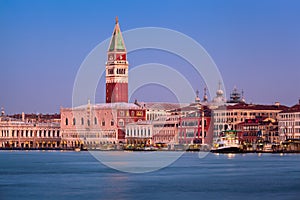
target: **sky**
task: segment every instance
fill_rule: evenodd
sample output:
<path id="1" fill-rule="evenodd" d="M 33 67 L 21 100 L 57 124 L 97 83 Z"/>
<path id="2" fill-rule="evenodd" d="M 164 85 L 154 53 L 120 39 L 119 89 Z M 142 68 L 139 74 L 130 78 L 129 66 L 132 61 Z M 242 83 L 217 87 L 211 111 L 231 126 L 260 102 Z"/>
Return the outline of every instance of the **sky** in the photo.
<path id="1" fill-rule="evenodd" d="M 52 113 L 59 112 L 60 107 L 70 107 L 72 103 L 72 94 L 74 81 L 78 70 L 85 57 L 100 43 L 111 36 L 114 26 L 116 16 L 118 16 L 122 31 L 143 27 L 160 27 L 175 30 L 192 38 L 204 47 L 216 64 L 222 76 L 227 95 L 235 86 L 240 90 L 244 91 L 247 102 L 267 104 L 272 104 L 277 101 L 283 104 L 291 106 L 297 103 L 300 96 L 299 80 L 300 76 L 300 1 L 294 0 L 200 0 L 163 0 L 128 1 L 58 0 L 26 0 L 0 0 L 0 104 L 8 114 L 24 112 L 29 113 Z M 185 61 L 176 58 L 166 52 L 151 50 L 133 52 L 128 55 L 130 69 L 143 63 L 156 62 L 167 64 L 175 69 L 181 69 L 190 80 L 194 90 L 199 89 L 202 98 L 204 84 L 202 79 L 194 76 L 193 72 Z M 131 102 L 136 98 L 142 101 L 174 101 L 174 95 L 168 89 L 153 85 L 139 89 L 131 98 Z M 104 79 L 101 79 L 95 101 L 104 102 Z M 216 95 L 210 94 L 211 98 Z"/>

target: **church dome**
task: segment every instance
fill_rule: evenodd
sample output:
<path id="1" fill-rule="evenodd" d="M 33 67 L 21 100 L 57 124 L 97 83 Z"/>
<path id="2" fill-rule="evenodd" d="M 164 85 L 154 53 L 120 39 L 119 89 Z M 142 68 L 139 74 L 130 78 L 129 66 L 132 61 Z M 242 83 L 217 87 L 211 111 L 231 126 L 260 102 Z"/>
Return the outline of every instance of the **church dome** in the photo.
<path id="1" fill-rule="evenodd" d="M 218 96 L 222 96 L 224 93 L 220 88 L 218 91 L 217 89 L 216 95 Z"/>

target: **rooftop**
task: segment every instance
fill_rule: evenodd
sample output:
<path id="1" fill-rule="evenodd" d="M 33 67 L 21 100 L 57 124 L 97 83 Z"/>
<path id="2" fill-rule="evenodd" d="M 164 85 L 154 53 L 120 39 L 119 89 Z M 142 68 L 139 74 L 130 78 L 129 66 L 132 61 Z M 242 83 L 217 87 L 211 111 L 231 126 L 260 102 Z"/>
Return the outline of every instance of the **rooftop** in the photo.
<path id="1" fill-rule="evenodd" d="M 300 101 L 299 103 L 281 112 L 282 113 L 287 113 L 300 112 Z"/>
<path id="2" fill-rule="evenodd" d="M 175 103 L 159 102 L 137 102 L 136 105 L 140 105 L 142 108 L 156 110 L 171 110 L 180 108 L 188 105 L 189 104 Z"/>
<path id="3" fill-rule="evenodd" d="M 232 105 L 222 106 L 217 109 L 218 110 L 232 110 L 236 109 L 253 110 L 276 110 L 283 111 L 288 109 L 288 107 L 283 105 L 266 105 L 254 104 L 238 103 L 239 104 Z"/>
<path id="4" fill-rule="evenodd" d="M 71 108 L 61 108 L 64 109 L 71 109 L 75 110 L 86 109 L 89 107 L 93 109 L 140 109 L 142 108 L 133 103 L 129 103 L 118 102 L 114 103 L 109 103 L 91 104 L 87 104 Z"/>

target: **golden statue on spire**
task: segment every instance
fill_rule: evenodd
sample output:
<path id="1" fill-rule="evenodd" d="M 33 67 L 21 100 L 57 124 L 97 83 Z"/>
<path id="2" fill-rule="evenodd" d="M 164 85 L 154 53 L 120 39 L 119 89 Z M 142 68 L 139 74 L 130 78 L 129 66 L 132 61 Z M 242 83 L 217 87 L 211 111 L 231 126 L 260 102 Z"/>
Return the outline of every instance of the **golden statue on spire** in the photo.
<path id="1" fill-rule="evenodd" d="M 115 21 L 116 25 L 118 22 L 118 16 L 117 15 L 115 19 L 116 23 Z"/>

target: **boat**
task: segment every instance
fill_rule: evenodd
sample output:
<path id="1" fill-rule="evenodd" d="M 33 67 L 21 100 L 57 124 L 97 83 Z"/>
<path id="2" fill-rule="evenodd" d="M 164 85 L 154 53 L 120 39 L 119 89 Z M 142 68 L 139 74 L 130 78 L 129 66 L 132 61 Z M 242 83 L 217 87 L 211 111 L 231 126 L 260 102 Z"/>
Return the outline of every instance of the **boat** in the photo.
<path id="1" fill-rule="evenodd" d="M 218 136 L 216 139 L 212 149 L 211 148 L 211 152 L 218 153 L 238 153 L 242 152 L 242 149 L 240 147 L 238 138 L 237 131 L 233 130 L 228 130 L 226 131 L 222 131 Z"/>
<path id="2" fill-rule="evenodd" d="M 75 153 L 76 152 L 80 152 L 82 150 L 79 148 L 74 148 Z"/>

